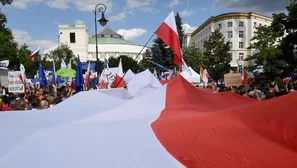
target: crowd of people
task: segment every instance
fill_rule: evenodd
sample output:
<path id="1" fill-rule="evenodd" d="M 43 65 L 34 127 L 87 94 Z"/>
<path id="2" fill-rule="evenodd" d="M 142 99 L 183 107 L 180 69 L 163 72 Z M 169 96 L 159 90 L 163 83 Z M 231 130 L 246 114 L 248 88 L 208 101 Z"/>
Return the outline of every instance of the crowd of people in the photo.
<path id="1" fill-rule="evenodd" d="M 0 87 L 0 111 L 15 111 L 34 110 L 38 110 L 47 109 L 51 107 L 60 103 L 66 99 L 72 96 L 76 93 L 75 89 L 69 85 L 57 85 L 57 87 L 50 86 L 44 89 L 36 87 L 30 87 L 30 89 L 26 89 L 26 93 L 20 94 L 9 93 L 6 87 Z M 297 81 L 290 80 L 281 84 L 276 84 L 276 82 L 272 82 L 260 83 L 257 84 L 250 80 L 243 86 L 235 87 L 225 87 L 222 85 L 218 85 L 213 81 L 205 88 L 211 89 L 215 93 L 220 92 L 231 91 L 235 93 L 255 99 L 260 100 L 266 100 L 270 99 L 291 93 L 297 91 Z M 92 90 L 92 88 L 88 88 L 87 90 Z M 7 93 L 9 94 L 1 94 L 3 93 Z M 125 84 L 125 88 L 127 89 Z"/>
<path id="2" fill-rule="evenodd" d="M 221 87 L 217 85 L 216 85 L 213 81 L 209 87 L 210 88 L 216 93 L 218 92 L 231 91 L 235 93 L 255 99 L 260 100 L 266 100 L 281 96 L 297 91 L 297 81 L 290 80 L 286 82 L 284 82 L 277 84 L 276 82 L 272 82 L 254 83 L 251 78 L 244 86 L 234 87 Z"/>
<path id="3" fill-rule="evenodd" d="M 7 92 L 7 88 L 3 87 L 0 87 L 0 111 L 17 111 L 34 110 L 38 110 L 47 109 L 60 103 L 67 98 L 73 96 L 71 95 L 75 94 L 75 90 L 68 86 L 58 86 L 56 90 L 54 87 L 48 87 L 44 89 L 35 87 L 31 87 L 30 89 L 27 89 L 25 95 L 24 93 L 20 94 L 9 93 Z M 9 94 L 1 94 L 3 93 L 7 93 Z"/>

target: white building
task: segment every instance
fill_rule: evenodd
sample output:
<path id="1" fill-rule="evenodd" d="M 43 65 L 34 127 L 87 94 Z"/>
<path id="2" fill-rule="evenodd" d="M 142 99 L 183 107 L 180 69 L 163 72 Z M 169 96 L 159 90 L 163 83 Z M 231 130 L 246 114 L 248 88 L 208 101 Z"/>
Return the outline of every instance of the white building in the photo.
<path id="1" fill-rule="evenodd" d="M 268 26 L 272 23 L 273 19 L 265 16 L 250 12 L 248 13 L 236 12 L 234 13 L 227 13 L 212 17 L 211 17 L 200 26 L 196 30 L 191 33 L 189 45 L 193 45 L 202 51 L 204 50 L 203 46 L 204 42 L 203 41 L 208 39 L 213 31 L 216 29 L 220 29 L 226 40 L 226 41 L 230 41 L 231 48 L 232 60 L 230 64 L 232 68 L 236 68 L 239 66 L 239 62 L 243 62 L 246 57 L 254 54 L 255 50 L 251 49 L 246 49 L 250 46 L 250 41 L 254 35 L 257 26 L 266 25 Z M 189 34 L 185 34 L 184 41 L 189 41 Z"/>
<path id="2" fill-rule="evenodd" d="M 67 44 L 77 57 L 79 54 L 81 61 L 96 60 L 96 36 L 89 36 L 88 26 L 84 25 L 59 25 L 59 43 Z M 98 56 L 100 60 L 104 60 L 104 58 L 117 57 L 122 55 L 126 55 L 135 58 L 141 50 L 143 46 L 135 44 L 129 41 L 124 39 L 124 37 L 114 31 L 106 26 L 97 34 L 98 52 Z M 137 59 L 137 62 L 143 58 L 143 55 L 148 48 L 149 47 L 145 47 L 142 52 Z M 44 52 L 50 52 L 50 49 Z"/>

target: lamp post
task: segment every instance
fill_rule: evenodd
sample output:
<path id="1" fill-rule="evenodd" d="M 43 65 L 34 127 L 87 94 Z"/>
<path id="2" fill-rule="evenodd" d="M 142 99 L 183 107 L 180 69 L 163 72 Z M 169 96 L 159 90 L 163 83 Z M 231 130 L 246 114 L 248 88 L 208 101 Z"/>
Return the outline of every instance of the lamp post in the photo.
<path id="1" fill-rule="evenodd" d="M 106 5 L 102 4 L 97 4 L 95 7 L 94 16 L 95 14 L 95 34 L 96 50 L 96 64 L 97 78 L 99 78 L 99 73 L 100 69 L 99 65 L 98 48 L 97 26 L 97 9 L 99 13 L 100 11 L 101 13 L 101 19 L 98 20 L 98 22 L 99 22 L 101 26 L 105 26 L 107 24 L 108 20 L 105 18 L 104 13 L 106 10 Z"/>

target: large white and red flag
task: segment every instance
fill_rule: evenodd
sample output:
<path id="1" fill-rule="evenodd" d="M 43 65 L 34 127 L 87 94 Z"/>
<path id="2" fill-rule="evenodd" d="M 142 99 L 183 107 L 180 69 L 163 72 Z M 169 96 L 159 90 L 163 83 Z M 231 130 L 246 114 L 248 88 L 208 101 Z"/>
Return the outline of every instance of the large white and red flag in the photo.
<path id="1" fill-rule="evenodd" d="M 159 27 L 155 32 L 158 37 L 171 48 L 174 53 L 174 63 L 179 66 L 182 66 L 182 53 L 181 51 L 179 38 L 175 19 L 174 12 L 172 11 L 162 24 Z"/>
<path id="2" fill-rule="evenodd" d="M 29 60 L 33 60 L 31 59 L 38 57 L 40 49 L 40 46 L 38 49 L 31 54 L 28 58 Z"/>
<path id="3" fill-rule="evenodd" d="M 297 150 L 296 141 L 297 137 L 296 110 L 297 93 L 291 93 L 282 97 L 276 98 L 271 101 L 258 101 L 230 92 L 214 93 L 209 89 L 199 89 L 193 86 L 179 75 L 162 87 L 159 81 L 152 75 L 142 74 L 135 75 L 131 82 L 139 82 L 136 97 L 130 98 L 125 89 L 110 89 L 101 91 L 96 90 L 87 92 L 81 92 L 48 110 L 37 112 L 13 112 L 8 114 L 0 113 L 0 129 L 1 133 L 0 148 L 0 168 L 78 168 L 85 167 L 108 168 L 112 167 L 121 168 L 180 168 L 184 167 L 195 168 L 203 167 L 208 168 L 293 168 L 297 167 Z"/>

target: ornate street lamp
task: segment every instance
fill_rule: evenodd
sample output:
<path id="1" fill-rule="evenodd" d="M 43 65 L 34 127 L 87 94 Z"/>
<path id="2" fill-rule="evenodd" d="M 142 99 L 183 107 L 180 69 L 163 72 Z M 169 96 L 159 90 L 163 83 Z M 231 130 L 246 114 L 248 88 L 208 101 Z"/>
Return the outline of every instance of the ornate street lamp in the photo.
<path id="1" fill-rule="evenodd" d="M 97 4 L 95 7 L 95 13 L 94 11 L 95 17 L 95 33 L 96 49 L 96 64 L 97 78 L 99 78 L 99 73 L 100 69 L 99 65 L 98 48 L 97 31 L 97 9 L 99 13 L 100 11 L 101 13 L 101 19 L 98 20 L 98 23 L 99 21 L 100 25 L 105 26 L 107 24 L 108 20 L 105 18 L 104 13 L 106 10 L 106 5 L 102 4 Z"/>

